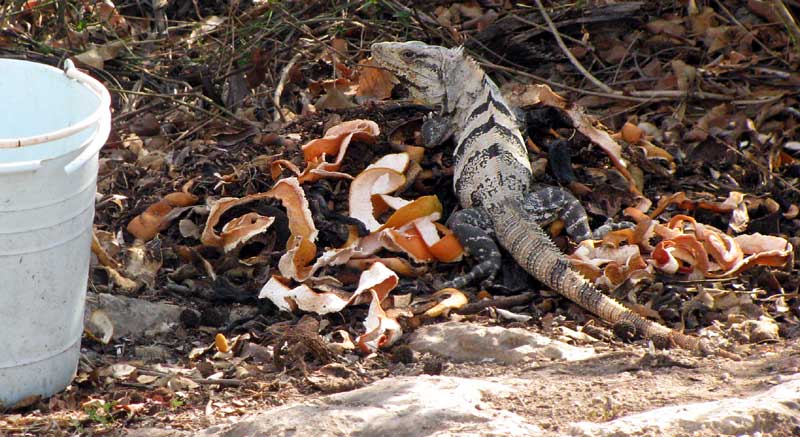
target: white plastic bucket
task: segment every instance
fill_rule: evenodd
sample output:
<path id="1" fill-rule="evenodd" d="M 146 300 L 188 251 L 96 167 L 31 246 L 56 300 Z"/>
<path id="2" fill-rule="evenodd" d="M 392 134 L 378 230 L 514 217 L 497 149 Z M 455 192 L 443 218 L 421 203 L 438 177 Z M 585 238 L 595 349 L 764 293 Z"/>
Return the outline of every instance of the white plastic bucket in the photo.
<path id="1" fill-rule="evenodd" d="M 0 405 L 9 406 L 33 395 L 50 396 L 69 385 L 75 373 L 80 353 L 80 342 L 89 263 L 99 151 L 108 137 L 110 128 L 109 93 L 99 82 L 79 71 L 68 61 L 65 70 L 27 61 L 0 59 Z"/>

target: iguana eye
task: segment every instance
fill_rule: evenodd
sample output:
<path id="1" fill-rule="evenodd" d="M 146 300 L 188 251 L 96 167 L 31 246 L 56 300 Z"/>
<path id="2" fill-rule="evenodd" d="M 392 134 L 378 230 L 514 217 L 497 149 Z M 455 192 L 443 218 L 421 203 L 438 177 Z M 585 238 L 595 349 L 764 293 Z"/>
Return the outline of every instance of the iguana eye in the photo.
<path id="1" fill-rule="evenodd" d="M 414 52 L 410 50 L 406 50 L 401 53 L 402 58 L 409 59 L 409 60 L 414 58 Z"/>

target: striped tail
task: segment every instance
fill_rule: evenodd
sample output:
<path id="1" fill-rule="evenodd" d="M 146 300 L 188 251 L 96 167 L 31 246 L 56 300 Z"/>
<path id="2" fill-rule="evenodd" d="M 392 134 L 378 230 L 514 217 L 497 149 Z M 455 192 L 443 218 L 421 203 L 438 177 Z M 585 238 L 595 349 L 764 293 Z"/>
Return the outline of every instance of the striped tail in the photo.
<path id="1" fill-rule="evenodd" d="M 699 351 L 701 347 L 699 339 L 686 335 L 644 318 L 625 307 L 615 300 L 605 295 L 595 287 L 573 268 L 568 260 L 537 223 L 529 219 L 517 203 L 490 210 L 498 241 L 509 251 L 517 262 L 529 273 L 549 287 L 612 325 L 622 322 L 626 322 L 634 326 L 638 334 L 653 341 L 660 348 L 676 345 L 688 350 Z"/>

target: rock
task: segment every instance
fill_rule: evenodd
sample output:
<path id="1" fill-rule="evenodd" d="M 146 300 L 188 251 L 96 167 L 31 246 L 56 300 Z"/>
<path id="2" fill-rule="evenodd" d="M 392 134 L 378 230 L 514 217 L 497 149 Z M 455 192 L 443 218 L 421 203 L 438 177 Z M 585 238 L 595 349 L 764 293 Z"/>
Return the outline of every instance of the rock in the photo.
<path id="1" fill-rule="evenodd" d="M 201 311 L 200 320 L 200 324 L 204 326 L 219 327 L 228 323 L 229 319 L 229 312 L 227 309 L 216 307 L 207 307 Z"/>
<path id="2" fill-rule="evenodd" d="M 780 339 L 778 324 L 771 318 L 762 316 L 757 320 L 749 320 L 746 327 L 748 328 L 750 341 L 754 343 L 758 343 L 768 341 L 776 341 Z"/>
<path id="3" fill-rule="evenodd" d="M 517 363 L 534 360 L 546 359 L 572 361 L 582 360 L 596 355 L 593 348 L 572 346 L 520 328 L 507 328 L 496 326 L 488 327 L 462 322 L 448 322 L 439 324 L 424 326 L 415 331 L 409 338 L 409 347 L 418 352 L 426 352 L 451 359 L 458 362 L 480 362 L 489 360 L 504 363 Z"/>
<path id="4" fill-rule="evenodd" d="M 386 436 L 475 435 L 488 436 L 541 435 L 543 430 L 526 422 L 517 414 L 495 409 L 481 400 L 488 392 L 494 396 L 512 393 L 513 389 L 501 384 L 471 379 L 443 377 L 417 376 L 385 379 L 361 389 L 323 397 L 316 400 L 280 407 L 254 416 L 233 419 L 236 423 L 211 427 L 195 435 L 229 437 L 264 435 L 328 436 L 350 435 L 355 436 Z"/>
<path id="5" fill-rule="evenodd" d="M 141 428 L 139 429 L 126 430 L 123 435 L 126 437 L 169 437 L 188 436 L 192 434 L 183 431 L 152 428 Z"/>
<path id="6" fill-rule="evenodd" d="M 134 356 L 147 362 L 164 362 L 174 357 L 167 347 L 160 345 L 138 345 L 134 347 Z"/>
<path id="7" fill-rule="evenodd" d="M 585 436 L 613 436 L 618 437 L 648 435 L 755 435 L 756 433 L 766 435 L 796 435 L 800 428 L 800 378 L 773 387 L 767 391 L 745 398 L 732 398 L 708 402 L 670 406 L 624 417 L 604 423 L 581 422 L 572 425 L 569 430 L 570 435 Z"/>
<path id="8" fill-rule="evenodd" d="M 101 293 L 101 294 L 88 293 L 85 315 L 85 321 L 94 310 L 102 309 L 114 325 L 113 339 L 118 339 L 122 337 L 139 338 L 166 332 L 172 330 L 175 324 L 179 323 L 179 317 L 184 308 L 174 305 L 147 301 L 140 299 Z"/>
<path id="9" fill-rule="evenodd" d="M 307 378 L 312 385 L 323 393 L 327 394 L 345 392 L 362 387 L 364 383 L 357 373 L 348 367 L 338 363 L 333 363 L 323 366 Z"/>
<path id="10" fill-rule="evenodd" d="M 192 308 L 185 308 L 181 313 L 179 318 L 184 327 L 191 329 L 196 328 L 200 326 L 201 317 L 201 313 L 197 310 Z"/>

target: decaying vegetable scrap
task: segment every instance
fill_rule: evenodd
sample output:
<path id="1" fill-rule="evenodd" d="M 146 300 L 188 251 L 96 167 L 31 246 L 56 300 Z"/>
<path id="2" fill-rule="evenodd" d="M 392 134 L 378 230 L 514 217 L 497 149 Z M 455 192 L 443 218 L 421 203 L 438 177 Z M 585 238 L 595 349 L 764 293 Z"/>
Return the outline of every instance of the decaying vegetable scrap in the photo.
<path id="1" fill-rule="evenodd" d="M 341 311 L 346 305 L 364 302 L 358 297 L 369 290 L 372 295 L 369 313 L 365 325 L 369 332 L 355 342 L 362 348 L 372 349 L 393 343 L 401 333 L 396 321 L 384 312 L 380 304 L 389 292 L 373 285 L 365 288 L 376 275 L 381 278 L 380 285 L 391 278 L 394 282 L 391 289 L 397 284 L 397 275 L 377 260 L 364 272 L 358 289 L 352 295 L 336 289 L 318 292 L 304 282 L 313 282 L 313 276 L 320 268 L 372 256 L 382 249 L 404 253 L 417 263 L 435 261 L 451 262 L 460 259 L 463 249 L 453 234 L 444 226 L 435 222 L 441 217 L 442 207 L 436 196 L 423 196 L 412 201 L 391 195 L 406 184 L 405 172 L 411 160 L 407 152 L 385 155 L 352 179 L 349 191 L 349 216 L 363 222 L 370 234 L 359 238 L 351 229 L 351 237 L 342 248 L 329 248 L 311 264 L 313 257 L 290 255 L 302 251 L 310 255 L 316 252 L 316 234 L 306 200 L 285 205 L 290 218 L 290 229 L 294 225 L 297 230 L 278 266 L 282 276 L 273 276 L 262 289 L 259 297 L 269 299 L 280 308 L 287 311 L 299 310 L 324 314 Z M 299 185 L 305 175 L 316 175 L 310 179 L 324 177 L 342 177 L 337 171 L 351 139 L 367 138 L 371 140 L 379 131 L 374 123 L 362 120 L 353 120 L 329 129 L 323 141 L 314 140 L 302 147 L 308 166 L 299 176 L 280 180 L 276 185 L 291 183 L 297 199 L 304 198 Z M 414 273 L 408 263 L 394 262 L 405 274 Z M 395 210 L 383 224 L 376 216 Z M 324 157 L 336 155 L 335 163 L 327 163 Z M 274 168 L 293 166 L 284 161 Z M 301 282 L 296 286 L 290 286 L 291 280 Z M 300 248 L 306 243 L 307 249 Z"/>
<path id="2" fill-rule="evenodd" d="M 279 275 L 271 276 L 258 297 L 272 300 L 281 310 L 313 312 L 321 315 L 340 311 L 349 304 L 370 303 L 370 308 L 365 323 L 366 333 L 355 342 L 362 350 L 371 350 L 392 344 L 403 333 L 395 319 L 402 311 L 385 311 L 381 304 L 398 282 L 397 274 L 385 265 L 391 265 L 401 274 L 411 276 L 420 274 L 419 268 L 398 257 L 380 258 L 375 255 L 383 249 L 404 254 L 416 263 L 453 262 L 461 258 L 463 249 L 451 231 L 437 221 L 441 218 L 442 206 L 435 194 L 408 200 L 394 194 L 408 183 L 406 173 L 411 162 L 410 153 L 404 152 L 383 156 L 355 177 L 339 171 L 351 141 L 374 142 L 380 132 L 376 123 L 368 120 L 350 120 L 328 129 L 323 138 L 313 140 L 302 146 L 306 167 L 301 171 L 288 160 L 272 161 L 271 170 L 274 177 L 279 177 L 283 169 L 289 169 L 295 176 L 278 179 L 271 190 L 240 197 L 207 198 L 207 215 L 200 239 L 203 245 L 227 253 L 245 244 L 257 235 L 267 232 L 276 218 L 253 212 L 245 213 L 221 223 L 223 216 L 234 208 L 265 199 L 278 199 L 286 210 L 290 235 L 279 249 L 285 249 L 278 262 Z M 370 234 L 360 237 L 352 225 L 349 240 L 340 247 L 327 248 L 318 256 L 317 239 L 319 235 L 302 185 L 322 178 L 350 179 L 348 215 L 364 223 Z M 192 185 L 187 184 L 183 192 L 170 194 L 130 221 L 128 228 L 132 234 L 145 241 L 152 239 L 182 213 L 196 204 L 198 197 L 188 192 Z M 346 263 L 363 268 L 361 279 L 356 292 L 348 293 L 329 283 L 321 290 L 316 290 L 320 282 L 314 275 L 322 268 Z M 194 251 L 190 257 L 199 258 L 213 277 L 213 271 L 208 263 Z M 111 262 L 109 257 L 101 256 L 107 262 Z"/>
<path id="3" fill-rule="evenodd" d="M 625 213 L 637 222 L 637 227 L 611 232 L 600 244 L 591 240 L 582 242 L 570 258 L 575 266 L 588 278 L 613 290 L 627 280 L 652 279 L 656 269 L 667 274 L 685 274 L 690 279 L 720 278 L 733 276 L 748 268 L 758 265 L 781 267 L 791 263 L 794 251 L 792 245 L 785 238 L 758 234 L 745 234 L 733 237 L 711 226 L 699 223 L 692 217 L 680 214 L 673 216 L 667 224 L 662 224 L 634 208 L 627 208 Z M 660 203 L 666 204 L 676 199 L 687 205 L 702 204 L 688 201 L 682 192 Z M 735 204 L 727 208 L 715 207 L 717 211 L 736 212 Z M 660 240 L 655 244 L 651 244 L 654 239 Z"/>
<path id="4" fill-rule="evenodd" d="M 127 230 L 137 238 L 147 241 L 152 239 L 161 231 L 167 228 L 173 220 L 197 202 L 198 198 L 189 192 L 191 188 L 192 183 L 191 181 L 183 187 L 183 191 L 169 194 L 157 202 L 151 205 L 143 212 L 132 220 L 128 225 Z"/>
<path id="5" fill-rule="evenodd" d="M 328 177 L 349 179 L 353 176 L 338 171 L 351 141 L 374 142 L 375 138 L 380 132 L 378 125 L 374 122 L 369 120 L 353 120 L 333 127 L 327 130 L 323 138 L 313 140 L 302 146 L 303 155 L 307 165 L 305 169 L 301 172 L 295 164 L 285 159 L 274 160 L 271 166 L 272 179 L 277 179 L 285 167 L 296 175 L 301 183 L 310 182 Z M 330 157 L 334 158 L 333 162 L 327 161 Z"/>
<path id="6" fill-rule="evenodd" d="M 201 236 L 201 243 L 226 253 L 269 230 L 275 218 L 251 212 L 230 219 L 217 231 L 223 214 L 235 207 L 265 199 L 279 199 L 286 210 L 291 234 L 278 263 L 279 275 L 272 276 L 262 288 L 258 298 L 270 299 L 280 310 L 308 312 L 323 315 L 343 310 L 348 305 L 369 304 L 364 333 L 353 342 L 359 349 L 367 351 L 390 345 L 403 334 L 396 317 L 413 315 L 412 311 L 394 307 L 385 299 L 398 282 L 398 274 L 412 277 L 420 274 L 420 269 L 402 258 L 377 256 L 381 250 L 403 254 L 416 264 L 459 261 L 464 251 L 457 238 L 441 223 L 442 205 L 434 194 L 407 200 L 394 194 L 406 184 L 412 156 L 405 152 L 384 155 L 355 176 L 339 172 L 351 140 L 374 142 L 380 132 L 377 124 L 368 120 L 350 120 L 328 129 L 323 138 L 313 140 L 302 146 L 306 166 L 302 171 L 289 160 L 272 161 L 271 172 L 276 178 L 286 168 L 295 175 L 278 180 L 271 190 L 238 198 L 207 199 L 208 215 Z M 729 277 L 755 265 L 783 266 L 791 259 L 793 248 L 785 239 L 756 234 L 733 237 L 684 215 L 676 215 L 665 225 L 653 219 L 671 204 L 684 208 L 704 208 L 715 212 L 732 214 L 731 230 L 741 229 L 748 220 L 742 194 L 734 193 L 723 203 L 693 202 L 681 192 L 661 199 L 649 216 L 634 208 L 625 211 L 637 224 L 635 228 L 612 232 L 602 241 L 584 240 L 570 257 L 574 265 L 593 282 L 615 289 L 625 282 L 653 279 L 656 270 L 668 274 L 686 274 L 691 279 Z M 352 225 L 348 241 L 340 247 L 327 248 L 318 256 L 317 231 L 302 184 L 324 178 L 350 179 L 348 215 L 363 222 L 369 234 L 360 238 Z M 143 240 L 151 239 L 197 201 L 186 186 L 183 192 L 173 193 L 150 207 L 128 224 L 130 232 Z M 355 292 L 348 292 L 330 281 L 321 281 L 315 276 L 322 268 L 345 264 L 364 270 Z M 570 113 L 577 126 L 612 157 L 621 158 L 621 150 L 613 138 L 600 131 L 578 112 Z M 440 302 L 422 312 L 427 317 L 437 317 L 466 304 L 468 299 L 460 290 L 448 289 L 434 295 Z M 520 98 L 527 102 L 548 102 L 563 109 L 565 103 L 547 88 L 524 89 Z M 648 142 L 631 126 L 619 133 L 626 142 L 646 147 Z M 652 153 L 662 155 L 667 153 L 653 145 Z"/>

